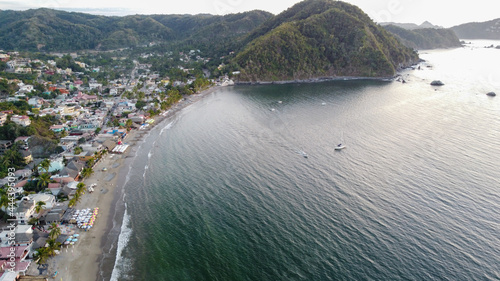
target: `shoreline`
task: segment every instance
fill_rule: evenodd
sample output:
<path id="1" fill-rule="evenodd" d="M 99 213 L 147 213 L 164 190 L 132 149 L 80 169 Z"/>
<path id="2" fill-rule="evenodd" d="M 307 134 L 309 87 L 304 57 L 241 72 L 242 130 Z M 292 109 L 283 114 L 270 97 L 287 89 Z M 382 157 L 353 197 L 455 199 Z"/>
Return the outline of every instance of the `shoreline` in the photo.
<path id="1" fill-rule="evenodd" d="M 109 208 L 116 211 L 107 213 L 110 222 L 102 234 L 100 244 L 102 250 L 96 264 L 99 269 L 96 273 L 96 280 L 110 280 L 115 269 L 115 265 L 118 254 L 118 244 L 122 230 L 123 221 L 126 209 L 124 198 L 124 189 L 128 182 L 129 165 L 123 165 L 119 172 L 119 181 L 117 184 L 122 187 L 114 191 L 114 198 Z M 124 154 L 124 164 L 134 161 L 136 155 L 129 155 L 130 152 L 137 153 L 135 149 L 138 142 L 143 141 L 150 131 L 160 124 L 170 121 L 177 113 L 192 104 L 199 101 L 208 95 L 224 86 L 213 86 L 196 94 L 186 97 L 186 99 L 179 102 L 163 113 L 165 115 L 159 115 L 154 117 L 155 122 L 146 129 L 142 130 L 133 130 L 134 134 L 129 134 L 129 137 L 124 142 L 131 145 Z"/>
<path id="2" fill-rule="evenodd" d="M 107 153 L 94 167 L 94 173 L 88 178 L 83 181 L 87 187 L 94 183 L 97 184 L 93 193 L 86 191 L 81 200 L 74 208 L 79 209 L 99 207 L 99 212 L 93 228 L 87 231 L 74 227 L 70 228 L 76 233 L 80 234 L 79 241 L 73 246 L 62 246 L 59 254 L 46 261 L 49 265 L 48 273 L 52 274 L 57 272 L 56 280 L 77 280 L 81 281 L 92 280 L 109 280 L 112 275 L 117 256 L 117 248 L 126 208 L 124 198 L 127 176 L 130 170 L 129 163 L 135 160 L 137 144 L 143 141 L 150 131 L 173 117 L 181 110 L 223 87 L 213 86 L 196 94 L 187 96 L 162 114 L 153 117 L 155 122 L 143 130 L 134 129 L 129 132 L 124 142 L 130 145 L 123 154 L 117 154 Z M 37 268 L 37 264 L 33 262 L 27 271 L 27 275 L 40 276 Z M 103 168 L 108 169 L 103 172 Z"/>
<path id="3" fill-rule="evenodd" d="M 275 85 L 287 84 L 310 83 L 317 83 L 333 81 L 346 81 L 363 80 L 386 81 L 390 81 L 394 79 L 400 74 L 399 70 L 395 76 L 379 77 L 346 76 L 332 77 L 324 77 L 305 79 L 286 80 L 270 81 L 234 81 L 235 85 Z"/>

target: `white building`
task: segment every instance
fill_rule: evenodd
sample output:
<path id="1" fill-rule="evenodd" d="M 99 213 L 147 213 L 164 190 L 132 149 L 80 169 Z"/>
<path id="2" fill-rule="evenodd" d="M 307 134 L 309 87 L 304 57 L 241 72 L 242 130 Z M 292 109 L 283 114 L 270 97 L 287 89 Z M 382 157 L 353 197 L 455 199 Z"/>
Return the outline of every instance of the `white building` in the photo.
<path id="1" fill-rule="evenodd" d="M 24 115 L 20 116 L 21 115 L 15 115 L 11 116 L 11 121 L 19 125 L 24 126 L 28 126 L 32 123 L 31 122 L 28 116 Z"/>

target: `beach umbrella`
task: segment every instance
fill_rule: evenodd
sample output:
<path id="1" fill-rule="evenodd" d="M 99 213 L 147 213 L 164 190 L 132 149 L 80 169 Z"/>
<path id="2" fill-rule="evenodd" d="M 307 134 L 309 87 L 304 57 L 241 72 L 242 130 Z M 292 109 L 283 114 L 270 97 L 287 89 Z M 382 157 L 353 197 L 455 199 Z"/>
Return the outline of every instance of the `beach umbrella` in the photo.
<path id="1" fill-rule="evenodd" d="M 77 234 L 72 235 L 75 237 L 79 237 L 81 235 Z"/>

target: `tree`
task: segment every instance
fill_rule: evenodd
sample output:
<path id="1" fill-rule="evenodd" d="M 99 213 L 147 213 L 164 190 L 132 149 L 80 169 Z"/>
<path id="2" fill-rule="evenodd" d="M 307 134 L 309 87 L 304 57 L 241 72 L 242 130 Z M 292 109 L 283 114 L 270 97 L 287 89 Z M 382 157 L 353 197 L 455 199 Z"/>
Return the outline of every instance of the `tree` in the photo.
<path id="1" fill-rule="evenodd" d="M 90 167 L 86 167 L 85 169 L 84 167 L 81 173 L 82 178 L 87 178 L 93 174 L 94 172 L 92 168 Z"/>
<path id="2" fill-rule="evenodd" d="M 49 256 L 53 256 L 55 255 L 55 251 L 60 249 L 61 242 L 60 244 L 58 241 L 57 243 L 55 239 L 50 239 L 46 241 L 48 245 L 46 248 L 47 249 L 47 253 Z"/>
<path id="3" fill-rule="evenodd" d="M 39 214 L 43 207 L 44 206 L 47 204 L 43 201 L 39 201 L 37 202 L 36 203 L 35 207 L 35 211 L 38 215 Z"/>
<path id="4" fill-rule="evenodd" d="M 92 167 L 94 165 L 95 161 L 95 157 L 91 157 L 88 161 L 87 159 L 86 165 L 89 167 Z"/>
<path id="5" fill-rule="evenodd" d="M 127 119 L 126 124 L 125 124 L 128 129 L 130 129 L 132 127 L 133 123 L 134 122 L 130 119 Z"/>
<path id="6" fill-rule="evenodd" d="M 75 147 L 74 150 L 74 155 L 78 155 L 84 150 L 82 148 L 78 146 L 79 147 Z"/>
<path id="7" fill-rule="evenodd" d="M 77 184 L 76 193 L 83 194 L 86 186 L 83 182 L 81 182 Z"/>
<path id="8" fill-rule="evenodd" d="M 40 175 L 37 182 L 37 187 L 39 187 L 46 188 L 51 181 L 50 176 L 48 173 L 44 173 Z"/>
<path id="9" fill-rule="evenodd" d="M 46 174 L 47 172 L 48 174 L 49 170 L 51 164 L 51 160 L 47 158 L 43 160 L 42 160 L 39 166 L 43 169 Z"/>
<path id="10" fill-rule="evenodd" d="M 34 217 L 33 217 L 29 219 L 28 224 L 30 225 L 34 225 L 38 224 L 39 220 L 38 218 Z"/>
<path id="11" fill-rule="evenodd" d="M 69 206 L 70 208 L 76 205 L 77 202 L 75 197 L 73 197 L 73 198 L 69 200 L 68 204 L 68 208 Z"/>
<path id="12" fill-rule="evenodd" d="M 38 251 L 34 254 L 34 259 L 36 263 L 40 265 L 45 263 L 49 257 L 49 254 L 47 248 L 43 247 L 36 250 Z"/>
<path id="13" fill-rule="evenodd" d="M 61 230 L 57 224 L 56 223 L 52 223 L 49 227 L 50 231 L 49 234 L 49 238 L 51 239 L 55 239 L 61 234 Z"/>

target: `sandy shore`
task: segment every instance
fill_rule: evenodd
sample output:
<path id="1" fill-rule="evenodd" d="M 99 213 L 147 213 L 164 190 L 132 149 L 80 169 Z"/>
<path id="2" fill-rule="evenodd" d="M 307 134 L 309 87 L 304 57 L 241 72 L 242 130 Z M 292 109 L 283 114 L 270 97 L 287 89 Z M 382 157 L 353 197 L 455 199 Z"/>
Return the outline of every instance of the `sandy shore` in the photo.
<path id="1" fill-rule="evenodd" d="M 113 211 L 117 201 L 116 194 L 117 188 L 123 188 L 123 178 L 119 178 L 128 172 L 128 166 L 124 164 L 127 157 L 132 157 L 131 152 L 132 150 L 130 146 L 123 154 L 107 154 L 94 168 L 94 174 L 90 177 L 84 180 L 87 187 L 94 183 L 98 185 L 93 193 L 86 192 L 81 201 L 77 204 L 75 208 L 79 209 L 99 207 L 99 213 L 95 222 L 94 227 L 87 232 L 74 227 L 76 233 L 80 234 L 79 241 L 73 246 L 63 247 L 60 254 L 48 260 L 49 267 L 48 272 L 49 274 L 57 272 L 56 280 L 73 280 L 86 281 L 103 279 L 99 277 L 99 265 L 104 254 L 103 249 L 105 239 L 105 235 L 109 234 L 113 221 Z M 182 109 L 220 88 L 221 87 L 212 87 L 199 94 L 193 95 L 188 97 L 171 108 L 165 116 L 156 116 L 154 125 L 147 128 L 147 131 L 159 124 L 164 120 L 169 118 Z M 125 141 L 128 144 L 132 146 L 142 139 L 146 131 L 132 130 Z M 33 262 L 26 274 L 34 276 L 38 275 L 37 265 Z M 108 170 L 102 171 L 103 167 Z"/>

